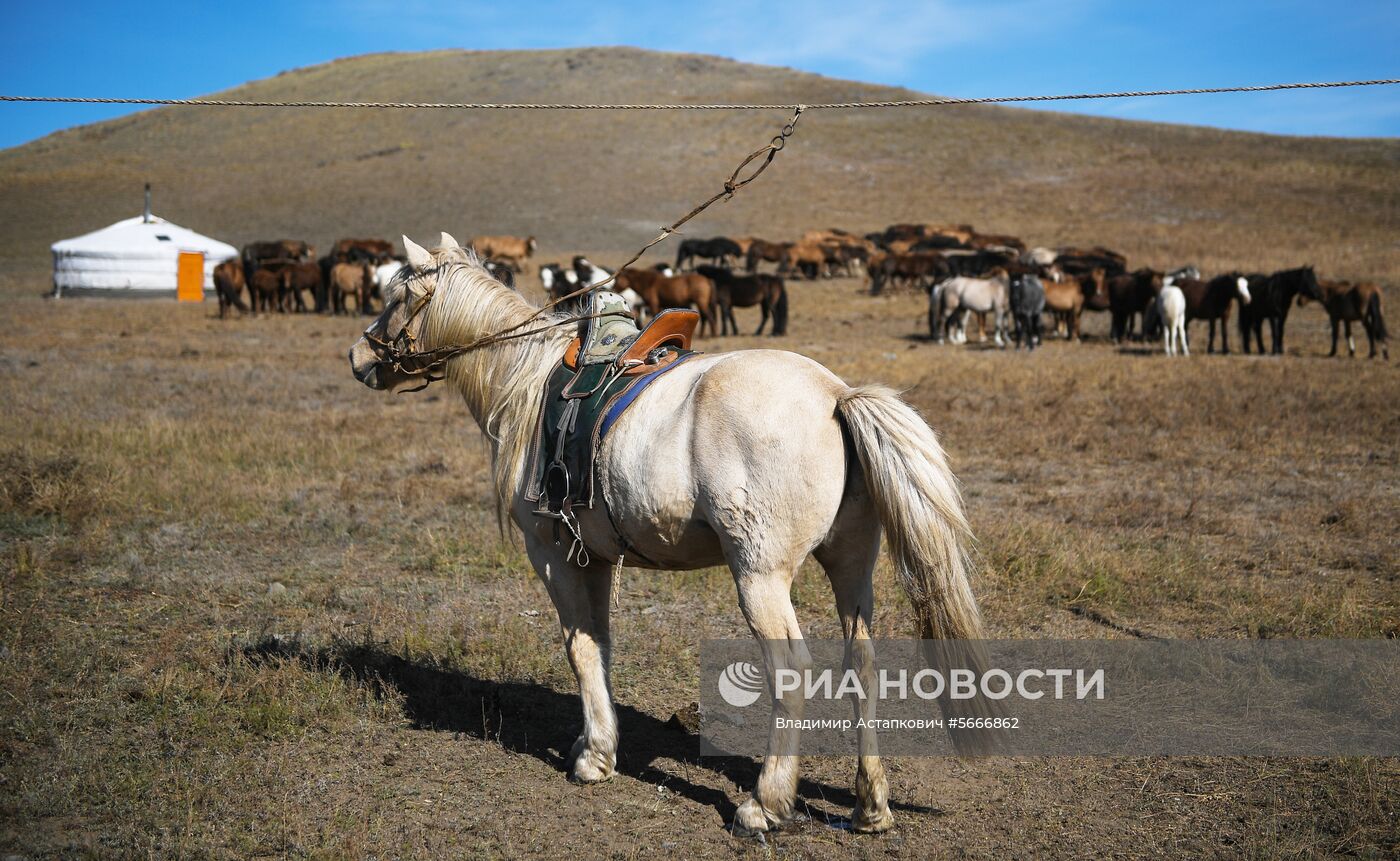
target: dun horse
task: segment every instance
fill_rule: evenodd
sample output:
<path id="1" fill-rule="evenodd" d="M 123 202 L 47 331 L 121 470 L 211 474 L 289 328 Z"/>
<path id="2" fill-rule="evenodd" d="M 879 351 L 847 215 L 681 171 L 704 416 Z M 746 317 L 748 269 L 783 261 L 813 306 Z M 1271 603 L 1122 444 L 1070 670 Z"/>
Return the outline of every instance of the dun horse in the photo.
<path id="1" fill-rule="evenodd" d="M 752 350 L 693 357 L 650 384 L 602 441 L 596 468 L 600 504 L 576 513 L 583 534 L 597 536 L 585 566 L 556 539 L 553 522 L 535 516 L 525 496 L 527 451 L 542 408 L 542 391 L 573 334 L 562 325 L 457 355 L 441 368 L 447 385 L 459 392 L 490 442 L 497 501 L 523 533 L 527 554 L 558 610 L 566 650 L 583 700 L 583 729 L 571 751 L 571 775 L 583 784 L 607 780 L 615 772 L 618 738 L 609 675 L 613 558 L 660 569 L 690 569 L 727 563 L 733 573 L 741 611 L 762 649 L 769 678 L 812 665 L 789 594 L 805 556 L 813 554 L 830 579 L 852 666 L 869 689 L 875 682 L 871 629 L 874 607 L 873 575 L 883 530 L 922 640 L 981 638 L 981 617 L 969 583 L 968 529 L 956 481 L 931 427 L 891 390 L 877 386 L 851 387 L 811 359 L 786 351 Z M 404 372 L 389 345 L 400 337 L 427 351 L 525 326 L 538 309 L 491 278 L 475 258 L 444 233 L 441 247 L 431 253 L 405 239 L 411 269 L 385 289 L 386 308 L 349 353 L 354 376 L 373 389 L 396 391 L 422 386 L 423 378 Z M 794 818 L 799 765 L 796 728 L 774 724 L 756 788 L 735 814 L 735 832 L 761 833 Z M 853 829 L 881 832 L 892 825 L 887 782 L 872 727 L 859 728 Z M 801 718 L 801 693 L 788 692 L 774 700 L 775 713 Z M 546 314 L 538 323 L 566 323 L 567 318 Z M 857 704 L 873 716 L 873 700 Z"/>

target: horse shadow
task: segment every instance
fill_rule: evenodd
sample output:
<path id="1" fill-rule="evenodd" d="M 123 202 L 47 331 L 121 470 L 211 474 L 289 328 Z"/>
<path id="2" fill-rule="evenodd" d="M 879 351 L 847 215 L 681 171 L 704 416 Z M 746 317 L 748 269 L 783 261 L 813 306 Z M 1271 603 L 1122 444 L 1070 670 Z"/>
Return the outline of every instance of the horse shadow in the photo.
<path id="1" fill-rule="evenodd" d="M 266 637 L 240 651 L 249 661 L 294 660 L 313 671 L 338 674 L 363 684 L 380 696 L 392 689 L 402 698 L 405 714 L 415 729 L 458 733 L 501 745 L 504 750 L 533 756 L 565 774 L 569 768 L 568 752 L 581 729 L 580 699 L 574 692 L 565 693 L 535 682 L 486 680 L 465 672 L 391 654 L 378 643 L 342 643 L 318 649 L 281 637 Z M 691 779 L 705 771 L 747 790 L 757 782 L 760 764 L 752 757 L 700 757 L 699 736 L 686 727 L 678 714 L 665 722 L 626 704 L 616 705 L 620 744 L 617 772 L 715 809 L 726 823 L 732 822 L 738 807 L 724 790 Z M 799 807 L 813 821 L 841 829 L 850 827 L 847 817 L 830 815 L 812 806 L 813 800 L 850 809 L 857 801 L 851 789 L 803 778 L 798 785 Z M 943 812 L 930 806 L 890 802 L 891 809 L 934 815 Z M 680 767 L 669 771 L 666 759 Z"/>

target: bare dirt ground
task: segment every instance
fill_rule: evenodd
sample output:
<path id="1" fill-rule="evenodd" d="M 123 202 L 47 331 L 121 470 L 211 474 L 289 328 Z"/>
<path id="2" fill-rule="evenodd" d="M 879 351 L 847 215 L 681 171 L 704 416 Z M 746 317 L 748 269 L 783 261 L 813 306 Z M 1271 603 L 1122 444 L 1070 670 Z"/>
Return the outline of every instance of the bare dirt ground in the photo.
<path id="1" fill-rule="evenodd" d="M 304 316 L 216 321 L 211 305 L 39 299 L 40 282 L 11 283 L 0 356 L 0 850 L 30 856 L 373 857 L 904 857 L 1394 857 L 1400 850 L 1400 764 L 1388 759 L 892 759 L 896 830 L 875 838 L 846 832 L 853 761 L 809 760 L 800 792 L 813 820 L 759 844 L 729 837 L 725 826 L 757 775 L 752 759 L 699 759 L 695 738 L 669 720 L 698 697 L 695 651 L 700 638 L 744 634 L 727 572 L 625 572 L 615 612 L 616 690 L 623 738 L 617 779 L 591 788 L 567 783 L 564 757 L 581 720 L 550 604 L 513 541 L 499 536 L 488 490 L 487 449 L 463 407 L 442 390 L 389 398 L 353 381 L 343 358 L 362 321 Z M 1400 627 L 1400 365 L 1325 357 L 1325 318 L 1315 307 L 1294 311 L 1287 358 L 1199 356 L 1171 362 L 1152 350 L 1053 342 L 1033 356 L 924 342 L 922 296 L 866 297 L 852 280 L 794 284 L 789 338 L 706 340 L 707 351 L 777 344 L 817 358 L 849 381 L 897 385 L 944 437 L 980 539 L 977 591 L 994 637 L 1116 637 L 1115 624 L 1169 637 L 1396 637 Z M 795 598 L 809 636 L 838 631 L 823 578 L 815 569 L 800 577 Z M 906 617 L 889 569 L 879 571 L 877 635 L 906 636 Z"/>

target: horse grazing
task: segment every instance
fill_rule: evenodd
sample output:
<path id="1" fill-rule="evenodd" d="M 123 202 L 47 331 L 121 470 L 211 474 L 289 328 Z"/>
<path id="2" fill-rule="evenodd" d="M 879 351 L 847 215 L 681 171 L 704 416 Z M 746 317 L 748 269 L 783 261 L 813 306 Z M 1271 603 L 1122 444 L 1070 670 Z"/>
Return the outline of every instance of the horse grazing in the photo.
<path id="1" fill-rule="evenodd" d="M 506 235 L 497 236 L 476 236 L 469 243 L 482 256 L 504 263 L 518 273 L 523 273 L 525 262 L 537 249 L 538 245 L 534 236 L 521 237 Z"/>
<path id="2" fill-rule="evenodd" d="M 1041 331 L 1042 315 L 1045 308 L 1045 294 L 1043 284 L 1036 275 L 1022 274 L 1013 277 L 1010 287 L 1010 308 L 1016 324 L 1014 334 L 1017 349 L 1021 349 L 1023 338 L 1028 351 L 1032 350 L 1041 342 Z"/>
<path id="3" fill-rule="evenodd" d="M 1232 303 L 1237 296 L 1245 306 L 1251 302 L 1248 280 L 1238 273 L 1226 273 L 1208 281 L 1186 278 L 1171 281 L 1172 285 L 1180 289 L 1185 300 L 1186 306 L 1184 325 L 1189 333 L 1189 324 L 1196 319 L 1206 319 L 1209 324 L 1208 346 L 1207 353 L 1213 353 L 1217 319 L 1220 323 L 1221 349 L 1222 355 L 1228 355 L 1228 326 Z"/>
<path id="4" fill-rule="evenodd" d="M 1141 268 L 1130 273 L 1107 278 L 1105 285 L 1111 317 L 1111 340 L 1118 344 L 1134 335 L 1134 319 L 1136 315 L 1145 315 L 1151 306 L 1163 284 L 1163 274 L 1149 268 Z"/>
<path id="5" fill-rule="evenodd" d="M 792 277 L 799 276 L 811 280 L 830 274 L 827 251 L 820 243 L 800 242 L 790 244 L 785 247 L 777 272 L 781 275 Z"/>
<path id="6" fill-rule="evenodd" d="M 931 252 L 913 252 L 905 254 L 887 253 L 872 259 L 868 268 L 871 281 L 870 294 L 880 295 L 887 286 L 923 287 L 930 288 L 934 284 L 951 277 L 953 273 L 947 261 L 940 253 Z"/>
<path id="7" fill-rule="evenodd" d="M 1349 357 L 1355 357 L 1355 347 L 1351 327 L 1351 322 L 1360 321 L 1367 335 L 1370 349 L 1368 358 L 1375 358 L 1378 342 L 1384 359 L 1388 361 L 1388 336 L 1382 313 L 1382 296 L 1380 287 L 1373 283 L 1356 283 L 1345 281 L 1318 281 L 1321 303 L 1328 313 L 1331 327 L 1331 349 L 1328 355 L 1333 358 L 1337 355 L 1339 322 L 1344 324 Z M 1317 298 L 1303 292 L 1298 295 L 1297 303 L 1301 306 Z"/>
<path id="8" fill-rule="evenodd" d="M 581 534 L 589 537 L 586 565 L 556 538 L 556 521 L 536 516 L 534 504 L 526 500 L 528 450 L 542 410 L 541 394 L 573 335 L 572 328 L 554 327 L 455 356 L 442 369 L 445 384 L 461 394 L 491 448 L 497 503 L 522 532 L 528 557 L 558 611 L 565 649 L 580 688 L 584 725 L 569 755 L 572 779 L 591 784 L 612 778 L 617 766 L 618 725 L 610 685 L 610 620 L 616 561 L 654 569 L 690 569 L 725 564 L 732 570 L 740 609 L 762 650 L 774 714 L 801 718 L 802 692 L 773 693 L 778 673 L 799 672 L 812 664 L 789 593 L 808 552 L 822 565 L 833 589 L 851 666 L 869 691 L 876 682 L 871 634 L 874 605 L 873 575 L 883 532 L 912 609 L 917 638 L 966 642 L 984 635 L 970 580 L 969 530 L 956 482 L 935 434 L 915 410 L 884 386 L 851 387 L 813 360 L 787 351 L 753 350 L 695 356 L 653 381 L 600 442 L 595 475 L 600 492 L 595 507 L 576 511 Z M 410 340 L 422 351 L 468 343 L 505 329 L 525 330 L 537 308 L 490 277 L 475 259 L 447 235 L 433 253 L 405 241 L 412 272 L 386 289 L 387 307 L 349 352 L 353 375 L 372 389 L 396 391 L 421 387 L 424 378 L 403 372 L 388 344 Z M 732 829 L 739 834 L 758 834 L 797 818 L 798 729 L 787 723 L 771 727 L 769 749 L 752 795 L 737 808 Z M 851 827 L 859 832 L 881 832 L 892 826 L 886 777 L 871 720 L 857 728 L 858 756 Z M 925 643 L 925 657 L 947 673 L 947 649 L 976 650 L 975 642 Z M 874 717 L 874 698 L 856 703 L 861 716 Z M 540 323 L 567 319 L 548 315 Z"/>
<path id="9" fill-rule="evenodd" d="M 1163 321 L 1164 331 L 1164 350 L 1169 357 L 1177 354 L 1178 346 L 1183 355 L 1190 356 L 1186 333 L 1187 307 L 1186 298 L 1181 288 L 1174 285 L 1166 285 L 1160 291 L 1157 299 L 1158 313 Z"/>
<path id="10" fill-rule="evenodd" d="M 679 245 L 675 265 L 676 270 L 683 270 L 688 263 L 693 269 L 695 260 L 700 259 L 707 260 L 716 265 L 723 266 L 730 265 L 730 260 L 736 261 L 745 254 L 743 250 L 734 240 L 723 237 L 717 237 L 708 240 L 694 239 L 683 240 Z"/>
<path id="11" fill-rule="evenodd" d="M 231 308 L 236 308 L 241 312 L 249 312 L 249 307 L 243 304 L 242 296 L 245 286 L 244 270 L 241 262 L 236 257 L 219 263 L 213 270 L 213 280 L 219 304 L 219 319 L 225 319 Z"/>
<path id="12" fill-rule="evenodd" d="M 952 343 L 966 343 L 966 318 L 969 313 L 994 313 L 994 337 L 996 346 L 1005 347 L 1006 320 L 1010 307 L 1009 277 L 1004 270 L 997 270 L 988 280 L 958 276 L 940 283 L 931 291 L 930 314 L 930 336 L 942 344 L 946 335 Z M 981 337 L 985 342 L 985 331 Z"/>
<path id="13" fill-rule="evenodd" d="M 783 280 L 777 276 L 765 274 L 737 275 L 725 268 L 706 265 L 697 266 L 696 272 L 712 280 L 715 290 L 715 302 L 721 322 L 721 335 L 740 334 L 733 313 L 733 307 L 751 307 L 757 305 L 761 308 L 761 321 L 754 335 L 761 335 L 771 316 L 773 321 L 772 336 L 786 335 L 787 313 L 787 295 Z"/>
<path id="14" fill-rule="evenodd" d="M 751 274 L 756 272 L 760 262 L 769 262 L 781 265 L 785 254 L 791 243 L 775 243 L 760 239 L 753 239 L 746 254 L 746 270 Z"/>
<path id="15" fill-rule="evenodd" d="M 717 334 L 715 317 L 714 296 L 714 283 L 702 275 L 692 274 L 666 275 L 656 270 L 624 268 L 618 272 L 614 283 L 625 297 L 627 290 L 632 290 L 643 302 L 649 315 L 653 316 L 668 308 L 694 308 L 700 312 L 702 322 L 701 331 L 707 324 L 712 337 Z"/>
<path id="16" fill-rule="evenodd" d="M 1237 321 L 1245 354 L 1249 353 L 1252 333 L 1260 355 L 1264 354 L 1262 334 L 1263 323 L 1267 320 L 1271 330 L 1271 355 L 1282 355 L 1284 351 L 1284 329 L 1289 312 L 1296 296 L 1320 301 L 1322 297 L 1314 270 L 1310 266 L 1275 272 L 1271 275 L 1254 274 L 1245 277 L 1252 300 L 1241 306 Z"/>

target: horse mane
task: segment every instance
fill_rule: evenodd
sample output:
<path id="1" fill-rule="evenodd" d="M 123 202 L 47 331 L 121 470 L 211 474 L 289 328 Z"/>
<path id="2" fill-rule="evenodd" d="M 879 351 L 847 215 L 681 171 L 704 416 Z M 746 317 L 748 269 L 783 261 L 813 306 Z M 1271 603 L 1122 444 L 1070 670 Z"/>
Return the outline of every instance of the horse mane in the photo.
<path id="1" fill-rule="evenodd" d="M 522 479 L 530 440 L 542 406 L 541 394 L 548 375 L 576 332 L 572 326 L 558 325 L 545 331 L 505 341 L 458 355 L 445 364 L 445 378 L 462 396 L 492 445 L 492 469 L 502 530 L 506 511 Z M 434 292 L 424 311 L 420 336 L 426 349 L 470 342 L 520 325 L 516 331 L 529 331 L 568 320 L 568 315 L 546 312 L 527 325 L 521 325 L 540 309 L 493 277 L 473 251 L 456 248 L 438 248 L 431 251 L 438 264 Z"/>

